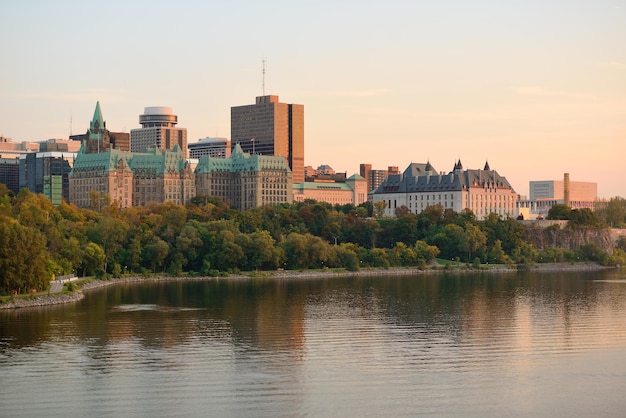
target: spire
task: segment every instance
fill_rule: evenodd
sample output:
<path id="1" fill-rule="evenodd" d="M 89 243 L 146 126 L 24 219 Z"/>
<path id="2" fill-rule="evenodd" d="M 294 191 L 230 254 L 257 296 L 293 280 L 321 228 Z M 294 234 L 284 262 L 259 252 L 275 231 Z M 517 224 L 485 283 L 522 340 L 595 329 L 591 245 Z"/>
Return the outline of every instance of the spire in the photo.
<path id="1" fill-rule="evenodd" d="M 486 171 L 490 171 L 490 168 L 487 160 L 486 162 L 483 170 Z"/>
<path id="2" fill-rule="evenodd" d="M 96 107 L 95 109 L 93 118 L 90 125 L 90 130 L 94 133 L 98 133 L 100 130 L 105 128 L 105 123 L 103 120 L 102 114 L 99 101 L 97 101 Z"/>
<path id="3" fill-rule="evenodd" d="M 429 161 L 428 159 L 426 166 L 425 167 L 425 172 L 429 172 L 434 171 L 432 166 Z"/>

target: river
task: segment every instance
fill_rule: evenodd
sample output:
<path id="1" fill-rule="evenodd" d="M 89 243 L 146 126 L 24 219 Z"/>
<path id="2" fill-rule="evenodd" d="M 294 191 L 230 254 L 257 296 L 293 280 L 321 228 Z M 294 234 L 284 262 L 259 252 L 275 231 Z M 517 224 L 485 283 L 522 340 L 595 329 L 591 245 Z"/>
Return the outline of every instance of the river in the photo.
<path id="1" fill-rule="evenodd" d="M 465 416 L 623 417 L 626 410 L 626 270 L 609 270 L 589 272 L 518 273 L 458 273 L 397 276 L 296 279 L 223 279 L 207 281 L 179 281 L 121 284 L 87 292 L 84 300 L 70 305 L 0 311 L 0 416 L 119 417 L 189 416 L 244 417 L 308 416 Z"/>

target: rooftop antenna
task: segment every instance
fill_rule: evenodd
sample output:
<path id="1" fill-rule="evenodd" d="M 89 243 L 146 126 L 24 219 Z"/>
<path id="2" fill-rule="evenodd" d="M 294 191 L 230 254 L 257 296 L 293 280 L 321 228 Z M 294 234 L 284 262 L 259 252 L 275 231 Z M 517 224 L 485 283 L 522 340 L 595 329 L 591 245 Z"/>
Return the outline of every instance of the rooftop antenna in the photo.
<path id="1" fill-rule="evenodd" d="M 72 136 L 72 114 L 70 114 L 70 136 Z"/>
<path id="2" fill-rule="evenodd" d="M 262 88 L 263 96 L 265 96 L 265 72 L 266 74 L 265 65 L 266 61 L 264 58 L 262 61 Z"/>

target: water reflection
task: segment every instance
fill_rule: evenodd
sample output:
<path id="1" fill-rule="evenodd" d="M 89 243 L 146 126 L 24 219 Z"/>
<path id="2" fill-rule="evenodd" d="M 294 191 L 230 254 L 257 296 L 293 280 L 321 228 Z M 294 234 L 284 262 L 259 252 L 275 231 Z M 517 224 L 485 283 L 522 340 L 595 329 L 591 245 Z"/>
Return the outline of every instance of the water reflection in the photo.
<path id="1" fill-rule="evenodd" d="M 111 414 L 196 415 L 208 407 L 218 415 L 257 416 L 296 415 L 414 415 L 416 409 L 427 415 L 491 415 L 507 404 L 512 415 L 527 415 L 551 410 L 563 412 L 561 387 L 574 381 L 578 383 L 576 395 L 590 406 L 589 384 L 613 390 L 603 398 L 609 406 L 621 406 L 617 389 L 625 389 L 626 370 L 619 358 L 626 353 L 626 288 L 622 271 L 539 274 L 528 273 L 419 275 L 412 277 L 374 277 L 274 280 L 269 279 L 189 281 L 120 285 L 89 292 L 80 304 L 0 313 L 0 401 L 16 413 L 30 396 L 44 396 L 52 385 L 63 393 L 72 395 L 71 406 L 80 416 L 96 403 Z M 45 409 L 25 409 L 25 415 L 66 411 L 68 405 L 56 403 L 53 395 Z M 587 368 L 590 356 L 600 370 Z M 573 412 L 587 411 L 573 401 Z"/>

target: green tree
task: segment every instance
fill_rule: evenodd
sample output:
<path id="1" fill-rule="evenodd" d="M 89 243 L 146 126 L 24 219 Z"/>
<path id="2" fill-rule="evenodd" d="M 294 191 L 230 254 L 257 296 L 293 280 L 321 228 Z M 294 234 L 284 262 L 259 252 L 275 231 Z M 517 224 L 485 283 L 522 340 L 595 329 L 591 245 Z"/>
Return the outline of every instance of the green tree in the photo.
<path id="1" fill-rule="evenodd" d="M 85 247 L 83 251 L 82 258 L 82 263 L 83 277 L 88 275 L 90 276 L 99 274 L 104 272 L 104 266 L 106 258 L 105 252 L 101 246 L 93 242 L 89 242 Z"/>
<path id="2" fill-rule="evenodd" d="M 564 204 L 554 204 L 548 212 L 547 219 L 552 220 L 570 220 L 571 208 Z"/>
<path id="3" fill-rule="evenodd" d="M 0 218 L 0 287 L 5 294 L 19 294 L 33 289 L 41 291 L 47 288 L 51 275 L 45 268 L 49 257 L 46 248 L 46 239 L 37 229 L 20 225 L 12 219 Z"/>
<path id="4" fill-rule="evenodd" d="M 165 268 L 165 261 L 169 253 L 169 245 L 165 241 L 158 237 L 154 237 L 152 241 L 144 247 L 144 254 L 143 259 L 149 264 L 152 271 L 157 273 L 157 268 L 164 272 Z"/>

